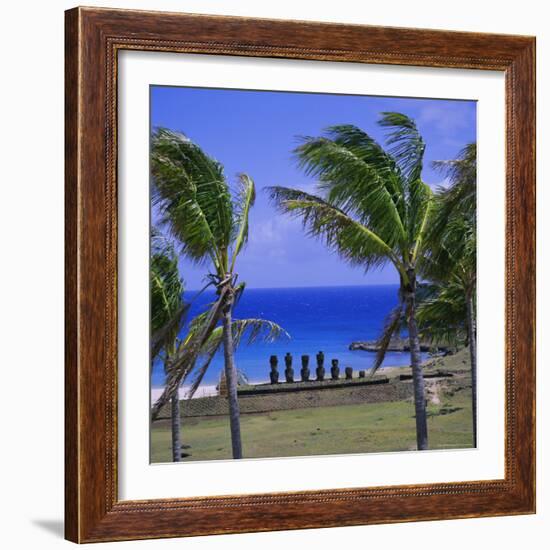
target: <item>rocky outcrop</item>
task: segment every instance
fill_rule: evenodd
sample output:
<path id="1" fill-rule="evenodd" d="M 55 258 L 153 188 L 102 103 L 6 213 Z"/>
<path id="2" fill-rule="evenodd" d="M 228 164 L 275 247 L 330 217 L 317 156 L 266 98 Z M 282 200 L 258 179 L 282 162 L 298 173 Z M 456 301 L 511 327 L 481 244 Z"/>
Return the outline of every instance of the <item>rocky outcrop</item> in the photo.
<path id="1" fill-rule="evenodd" d="M 348 348 L 352 351 L 364 351 L 376 353 L 379 349 L 377 340 L 371 341 L 360 341 L 352 342 Z M 396 338 L 391 340 L 387 350 L 389 352 L 406 352 L 410 351 L 410 348 L 408 340 L 400 338 Z M 452 352 L 449 347 L 437 345 L 427 342 L 420 342 L 420 352 L 429 352 L 434 351 L 438 353 L 451 354 Z"/>

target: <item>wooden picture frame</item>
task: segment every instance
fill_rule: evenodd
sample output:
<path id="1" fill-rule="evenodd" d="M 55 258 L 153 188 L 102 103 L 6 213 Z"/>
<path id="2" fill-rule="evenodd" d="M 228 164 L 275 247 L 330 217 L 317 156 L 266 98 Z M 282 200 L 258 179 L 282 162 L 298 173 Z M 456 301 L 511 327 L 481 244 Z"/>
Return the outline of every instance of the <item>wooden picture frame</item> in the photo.
<path id="1" fill-rule="evenodd" d="M 535 41 L 534 37 L 179 14 L 77 7 L 66 12 L 66 283 L 66 388 L 65 392 L 66 484 L 65 506 L 66 538 L 75 542 L 90 542 L 430 520 L 535 513 Z M 137 501 L 120 501 L 117 494 L 117 79 L 117 52 L 127 49 L 185 53 L 234 55 L 430 67 L 447 67 L 499 71 L 505 73 L 506 99 L 506 378 L 505 479 L 417 485 Z"/>

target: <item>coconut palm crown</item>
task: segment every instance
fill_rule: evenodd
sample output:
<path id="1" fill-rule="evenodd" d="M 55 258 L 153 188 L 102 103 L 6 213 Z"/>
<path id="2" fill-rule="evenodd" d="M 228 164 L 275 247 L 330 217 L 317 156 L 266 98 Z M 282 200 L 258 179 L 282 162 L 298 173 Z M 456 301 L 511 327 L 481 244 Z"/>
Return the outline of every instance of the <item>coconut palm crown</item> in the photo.
<path id="1" fill-rule="evenodd" d="M 384 112 L 378 122 L 387 132 L 387 150 L 363 130 L 353 125 L 340 125 L 329 127 L 323 137 L 306 137 L 294 152 L 299 166 L 306 174 L 316 178 L 319 195 L 285 187 L 270 187 L 271 198 L 280 210 L 301 219 L 308 234 L 321 239 L 345 260 L 366 270 L 391 263 L 398 272 L 400 280 L 399 306 L 389 315 L 372 373 L 381 365 L 392 335 L 398 331 L 405 316 L 408 324 L 413 372 L 418 449 L 426 449 L 428 444 L 424 387 L 415 314 L 415 301 L 417 268 L 424 251 L 424 242 L 428 226 L 432 202 L 432 190 L 421 178 L 425 148 L 425 144 L 413 119 L 401 113 Z"/>

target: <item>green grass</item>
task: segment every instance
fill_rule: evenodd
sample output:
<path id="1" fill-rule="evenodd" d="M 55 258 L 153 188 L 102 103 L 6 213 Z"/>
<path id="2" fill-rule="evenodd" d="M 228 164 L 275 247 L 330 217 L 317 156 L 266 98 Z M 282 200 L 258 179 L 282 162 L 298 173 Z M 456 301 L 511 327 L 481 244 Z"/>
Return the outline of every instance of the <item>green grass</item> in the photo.
<path id="1" fill-rule="evenodd" d="M 291 410 L 241 415 L 241 426 L 244 458 L 252 458 L 400 451 L 416 449 L 414 409 L 412 402 L 377 403 Z M 471 394 L 469 388 L 464 388 L 452 394 L 443 394 L 439 405 L 430 404 L 428 408 L 429 445 L 431 449 L 467 448 L 472 446 L 471 405 Z M 191 455 L 183 461 L 231 459 L 231 447 L 228 417 L 182 418 L 182 442 L 190 447 L 183 450 Z M 171 444 L 170 421 L 164 420 L 153 423 L 151 438 L 152 462 L 171 462 Z"/>

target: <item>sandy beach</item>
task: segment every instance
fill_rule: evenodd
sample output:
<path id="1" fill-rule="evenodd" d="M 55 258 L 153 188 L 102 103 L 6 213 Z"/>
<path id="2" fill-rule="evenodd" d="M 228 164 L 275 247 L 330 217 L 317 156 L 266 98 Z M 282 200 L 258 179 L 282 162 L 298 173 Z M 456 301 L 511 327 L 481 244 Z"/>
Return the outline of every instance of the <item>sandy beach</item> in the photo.
<path id="1" fill-rule="evenodd" d="M 210 396 L 217 395 L 216 385 L 201 385 L 194 394 L 193 398 L 197 398 Z M 162 393 L 163 389 L 162 388 L 153 387 L 151 390 L 151 399 L 153 403 L 159 398 Z M 184 386 L 179 389 L 179 395 L 180 399 L 186 399 L 189 386 Z"/>

